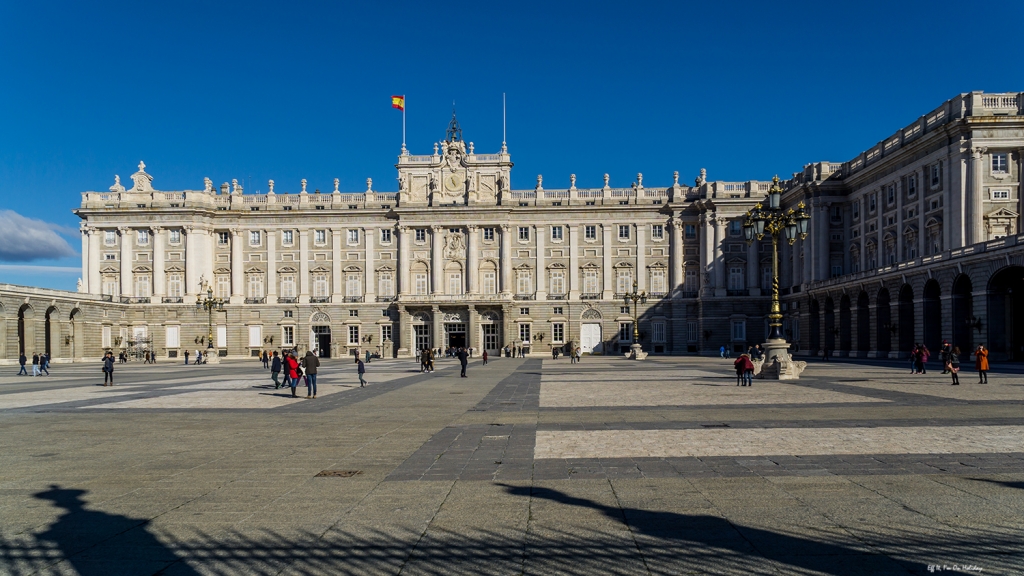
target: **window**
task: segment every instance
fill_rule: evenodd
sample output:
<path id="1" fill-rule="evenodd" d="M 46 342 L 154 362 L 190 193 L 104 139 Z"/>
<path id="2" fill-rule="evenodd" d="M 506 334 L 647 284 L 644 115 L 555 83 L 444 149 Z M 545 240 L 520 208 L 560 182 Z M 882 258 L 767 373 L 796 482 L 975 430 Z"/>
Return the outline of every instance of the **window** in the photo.
<path id="1" fill-rule="evenodd" d="M 628 240 L 630 237 L 630 225 L 618 225 L 618 238 L 621 240 Z"/>
<path id="2" fill-rule="evenodd" d="M 731 336 L 733 341 L 746 341 L 746 320 L 733 320 L 731 323 Z"/>
<path id="3" fill-rule="evenodd" d="M 360 340 L 359 327 L 358 325 L 349 325 L 348 328 L 348 344 L 359 344 Z"/>
<path id="4" fill-rule="evenodd" d="M 117 259 L 117 254 L 115 253 L 107 253 L 105 254 L 104 255 L 104 259 L 112 261 Z"/>
<path id="5" fill-rule="evenodd" d="M 831 233 L 830 236 L 830 240 L 833 241 L 842 241 L 843 237 L 842 233 Z"/>
<path id="6" fill-rule="evenodd" d="M 531 342 L 531 324 L 525 323 L 521 323 L 519 326 L 519 331 L 520 339 L 522 343 L 527 344 Z"/>
<path id="7" fill-rule="evenodd" d="M 217 336 L 217 346 L 220 348 L 225 348 L 227 345 L 227 325 L 218 325 L 216 330 Z"/>
<path id="8" fill-rule="evenodd" d="M 291 310 L 288 310 L 284 311 L 284 317 L 288 318 L 292 318 L 293 316 L 293 311 Z"/>
<path id="9" fill-rule="evenodd" d="M 111 296 L 117 295 L 119 292 L 119 283 L 117 277 L 113 276 L 105 276 L 103 279 L 103 294 Z"/>
<path id="10" fill-rule="evenodd" d="M 262 326 L 258 325 L 249 325 L 249 334 L 248 343 L 249 347 L 262 347 Z"/>
<path id="11" fill-rule="evenodd" d="M 483 240 L 489 242 L 494 240 L 494 228 L 488 227 L 483 229 Z"/>
<path id="12" fill-rule="evenodd" d="M 660 240 L 664 238 L 664 226 L 660 224 L 652 225 L 651 231 L 651 235 L 652 239 Z"/>
<path id="13" fill-rule="evenodd" d="M 230 297 L 231 285 L 229 276 L 225 274 L 216 275 L 216 285 L 217 297 L 220 298 L 226 299 Z"/>
<path id="14" fill-rule="evenodd" d="M 664 343 L 666 340 L 666 326 L 664 322 L 652 322 L 652 341 L 656 343 Z"/>
<path id="15" fill-rule="evenodd" d="M 392 272 L 386 271 L 388 272 L 380 272 L 378 278 L 378 291 L 379 295 L 387 297 L 394 296 L 394 276 Z"/>
<path id="16" fill-rule="evenodd" d="M 565 274 L 563 270 L 551 270 L 550 287 L 550 293 L 554 295 L 560 295 L 565 294 Z"/>
<path id="17" fill-rule="evenodd" d="M 149 244 L 149 230 L 137 230 L 137 245 L 145 245 Z"/>
<path id="18" fill-rule="evenodd" d="M 632 322 L 619 322 L 619 341 L 624 342 L 632 342 Z"/>
<path id="19" fill-rule="evenodd" d="M 895 185 L 888 185 L 886 188 L 886 199 L 887 205 L 892 205 L 895 201 Z"/>
<path id="20" fill-rule="evenodd" d="M 596 270 L 589 269 L 584 271 L 583 278 L 583 292 L 586 294 L 598 294 L 599 290 L 599 284 L 598 271 Z"/>
<path id="21" fill-rule="evenodd" d="M 625 294 L 631 291 L 633 279 L 632 270 L 628 269 L 619 269 L 616 274 L 616 294 Z"/>
<path id="22" fill-rule="evenodd" d="M 283 345 L 294 345 L 294 326 L 283 326 Z"/>
<path id="23" fill-rule="evenodd" d="M 526 308 L 522 307 L 519 309 L 520 315 L 528 316 L 529 314 L 529 308 Z"/>
<path id="24" fill-rule="evenodd" d="M 387 309 L 382 309 L 381 312 L 381 316 L 385 318 L 390 318 L 390 311 Z"/>
<path id="25" fill-rule="evenodd" d="M 762 290 L 767 291 L 771 290 L 773 277 L 771 267 L 767 266 L 761 268 L 761 284 L 760 286 Z"/>
<path id="26" fill-rule="evenodd" d="M 229 232 L 217 232 L 218 241 L 218 245 L 225 246 L 229 244 Z"/>
<path id="27" fill-rule="evenodd" d="M 296 285 L 295 276 L 291 274 L 281 275 L 280 288 L 280 297 L 291 298 L 296 296 Z"/>
<path id="28" fill-rule="evenodd" d="M 831 210 L 831 222 L 836 223 L 842 223 L 843 219 L 842 210 L 842 206 L 833 206 Z"/>
<path id="29" fill-rule="evenodd" d="M 690 342 L 697 342 L 698 338 L 698 323 L 695 321 L 687 321 L 687 340 Z"/>
<path id="30" fill-rule="evenodd" d="M 991 190 L 991 200 L 1006 200 L 1010 199 L 1009 190 Z"/>
<path id="31" fill-rule="evenodd" d="M 381 234 L 380 235 L 380 242 L 383 244 L 388 244 L 392 242 L 392 229 L 385 228 L 380 230 Z"/>
<path id="32" fill-rule="evenodd" d="M 696 226 L 692 224 L 686 224 L 684 227 L 685 238 L 690 239 L 696 239 Z"/>
<path id="33" fill-rule="evenodd" d="M 283 230 L 282 233 L 282 244 L 286 246 L 291 246 L 294 242 L 294 232 L 291 230 Z"/>
<path id="34" fill-rule="evenodd" d="M 262 236 L 260 231 L 250 231 L 250 246 L 261 246 L 261 240 Z"/>
<path id="35" fill-rule="evenodd" d="M 314 243 L 318 245 L 322 245 L 326 244 L 326 230 L 314 230 Z"/>
<path id="36" fill-rule="evenodd" d="M 179 244 L 181 241 L 181 230 L 171 230 L 169 233 L 169 242 L 172 244 Z"/>
<path id="37" fill-rule="evenodd" d="M 179 273 L 172 273 L 167 275 L 167 295 L 170 297 L 183 297 L 182 288 L 182 275 Z"/>
<path id="38" fill-rule="evenodd" d="M 530 270 L 521 270 L 518 272 L 517 283 L 517 294 L 522 295 L 528 295 L 533 293 L 532 274 Z"/>
<path id="39" fill-rule="evenodd" d="M 350 317 L 358 317 L 359 313 L 358 310 L 353 309 L 348 311 Z"/>
<path id="40" fill-rule="evenodd" d="M 448 272 L 448 294 L 453 295 L 459 295 L 463 293 L 463 285 L 461 272 Z"/>
<path id="41" fill-rule="evenodd" d="M 875 212 L 877 205 L 877 193 L 872 193 L 868 198 L 868 206 L 869 212 Z"/>
<path id="42" fill-rule="evenodd" d="M 528 241 L 530 238 L 530 231 L 529 227 L 518 227 L 518 239 L 521 241 Z"/>
<path id="43" fill-rule="evenodd" d="M 104 231 L 104 245 L 112 246 L 116 244 L 116 231 L 110 230 Z"/>
<path id="44" fill-rule="evenodd" d="M 855 220 L 859 218 L 859 207 L 860 203 L 859 200 L 852 202 L 852 216 Z"/>
<path id="45" fill-rule="evenodd" d="M 998 173 L 1007 173 L 1007 153 L 995 153 L 991 155 L 991 171 L 993 174 Z"/>
<path id="46" fill-rule="evenodd" d="M 896 224 L 896 216 L 894 215 L 889 215 L 887 216 L 886 217 L 886 224 L 887 226 Z"/>
<path id="47" fill-rule="evenodd" d="M 938 187 L 941 183 L 941 163 L 936 163 L 931 166 L 931 185 L 933 188 Z"/>
<path id="48" fill-rule="evenodd" d="M 264 295 L 263 274 L 250 274 L 248 280 L 248 298 L 262 298 Z"/>
<path id="49" fill-rule="evenodd" d="M 728 285 L 728 289 L 737 291 L 744 289 L 744 268 L 741 266 L 733 266 L 729 268 Z"/>
<path id="50" fill-rule="evenodd" d="M 564 339 L 564 323 L 552 323 L 552 331 L 551 329 L 552 336 L 551 341 L 554 343 L 563 343 Z"/>
<path id="51" fill-rule="evenodd" d="M 166 348 L 176 348 L 180 346 L 180 326 L 166 326 L 165 332 Z"/>
<path id="52" fill-rule="evenodd" d="M 483 279 L 482 284 L 483 294 L 496 294 L 496 273 L 493 271 L 484 271 L 482 277 Z"/>
<path id="53" fill-rule="evenodd" d="M 907 192 L 909 197 L 914 197 L 916 193 L 916 176 L 911 175 L 907 179 Z"/>
<path id="54" fill-rule="evenodd" d="M 699 290 L 698 283 L 698 278 L 696 270 L 686 270 L 684 278 L 684 291 L 690 293 L 695 293 Z"/>
<path id="55" fill-rule="evenodd" d="M 661 268 L 655 268 L 650 271 L 650 292 L 653 294 L 662 294 L 667 293 L 665 277 L 665 269 Z"/>
<path id="56" fill-rule="evenodd" d="M 426 230 L 421 228 L 415 230 L 415 242 L 426 242 Z"/>
<path id="57" fill-rule="evenodd" d="M 359 240 L 359 231 L 354 229 L 347 231 L 347 240 L 348 244 L 358 244 Z"/>
<path id="58" fill-rule="evenodd" d="M 381 330 L 380 337 L 382 342 L 391 341 L 393 336 L 392 329 L 393 327 L 390 325 L 382 325 Z"/>
<path id="59" fill-rule="evenodd" d="M 630 308 L 629 306 L 620 306 L 620 314 L 629 314 Z"/>
<path id="60" fill-rule="evenodd" d="M 563 313 L 563 307 L 553 307 L 553 314 L 558 315 L 562 315 Z"/>
<path id="61" fill-rule="evenodd" d="M 585 225 L 584 228 L 584 236 L 585 240 L 596 240 L 596 226 L 592 225 Z"/>
<path id="62" fill-rule="evenodd" d="M 733 220 L 729 222 L 729 235 L 732 237 L 739 237 L 742 233 L 741 226 L 741 222 L 738 220 Z"/>
<path id="63" fill-rule="evenodd" d="M 831 267 L 831 277 L 834 278 L 838 277 L 842 275 L 842 266 L 840 265 L 835 265 Z"/>
<path id="64" fill-rule="evenodd" d="M 313 292 L 312 296 L 315 298 L 325 298 L 329 297 L 329 292 L 327 276 L 324 274 L 316 274 L 313 278 Z"/>
<path id="65" fill-rule="evenodd" d="M 150 279 L 148 275 L 137 275 L 135 278 L 135 297 L 145 298 L 150 296 Z"/>
<path id="66" fill-rule="evenodd" d="M 555 242 L 561 242 L 563 239 L 563 226 L 551 226 L 551 240 Z"/>
<path id="67" fill-rule="evenodd" d="M 419 295 L 427 295 L 427 274 L 423 273 L 415 273 L 414 276 L 414 294 Z"/>
<path id="68" fill-rule="evenodd" d="M 362 295 L 361 277 L 361 273 L 348 273 L 346 276 L 346 297 L 358 297 Z"/>

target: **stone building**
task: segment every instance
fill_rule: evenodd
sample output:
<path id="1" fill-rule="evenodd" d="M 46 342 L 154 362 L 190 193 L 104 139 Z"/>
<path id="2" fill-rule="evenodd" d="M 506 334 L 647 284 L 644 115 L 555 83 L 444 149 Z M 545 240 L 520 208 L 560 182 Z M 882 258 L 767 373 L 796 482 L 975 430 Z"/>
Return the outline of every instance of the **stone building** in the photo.
<path id="1" fill-rule="evenodd" d="M 676 172 L 669 187 L 645 187 L 641 173 L 626 187 L 613 187 L 607 174 L 602 188 L 577 188 L 575 175 L 557 187 L 538 176 L 532 189 L 511 189 L 512 158 L 504 143 L 496 154 L 477 154 L 453 116 L 443 141 L 436 143 L 432 154 L 414 156 L 403 148 L 397 162 L 398 192 L 377 192 L 369 179 L 363 193 L 309 191 L 303 179 L 298 190 L 246 194 L 237 181 L 215 188 L 208 178 L 202 190 L 158 191 L 142 163 L 126 189 L 117 177 L 108 191 L 82 193 L 82 275 L 79 294 L 0 285 L 0 358 L 15 359 L 19 351 L 49 350 L 58 359 L 97 357 L 102 349 L 152 349 L 159 358 L 177 358 L 187 349 L 206 348 L 209 336 L 222 357 L 248 357 L 269 348 L 317 349 L 324 357 L 369 350 L 388 356 L 409 356 L 422 347 L 469 346 L 494 353 L 508 344 L 542 355 L 573 342 L 587 352 L 619 354 L 632 343 L 634 313 L 645 349 L 655 354 L 715 354 L 721 345 L 738 350 L 765 337 L 772 268 L 770 240 L 746 244 L 741 227 L 746 212 L 764 198 L 771 181 L 712 182 L 703 170 L 692 185 L 681 184 Z M 785 206 L 805 203 L 812 211 L 810 236 L 792 246 L 780 242 L 780 280 L 785 332 L 799 355 L 829 347 L 839 355 L 874 357 L 898 355 L 919 339 L 934 347 L 945 337 L 967 346 L 986 341 L 997 359 L 1024 354 L 1024 305 L 1016 303 L 1024 277 L 1024 249 L 1019 248 L 1024 99 L 1020 94 L 961 94 L 847 163 L 813 163 L 783 182 Z M 203 285 L 226 304 L 211 316 L 195 307 Z M 636 311 L 622 299 L 635 285 L 651 297 Z"/>

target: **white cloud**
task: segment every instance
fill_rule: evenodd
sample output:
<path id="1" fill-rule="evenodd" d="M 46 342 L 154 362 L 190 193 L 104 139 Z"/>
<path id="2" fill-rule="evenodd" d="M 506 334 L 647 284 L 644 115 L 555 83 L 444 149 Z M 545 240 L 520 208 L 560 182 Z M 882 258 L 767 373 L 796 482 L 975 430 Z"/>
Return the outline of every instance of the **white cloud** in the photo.
<path id="1" fill-rule="evenodd" d="M 53 230 L 56 225 L 38 219 L 28 218 L 10 210 L 0 210 L 0 261 L 25 262 L 42 259 L 56 259 L 78 255 L 76 251 L 61 237 Z"/>
<path id="2" fill-rule="evenodd" d="M 27 265 L 5 264 L 0 264 L 0 272 L 21 273 L 55 274 L 58 275 L 80 275 L 82 271 L 80 267 L 48 266 Z"/>

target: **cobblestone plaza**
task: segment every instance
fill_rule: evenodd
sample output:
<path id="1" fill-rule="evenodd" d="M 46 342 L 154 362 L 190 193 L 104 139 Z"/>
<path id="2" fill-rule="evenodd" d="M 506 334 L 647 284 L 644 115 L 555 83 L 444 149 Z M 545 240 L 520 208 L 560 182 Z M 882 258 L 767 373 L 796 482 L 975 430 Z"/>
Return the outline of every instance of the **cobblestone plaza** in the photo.
<path id="1" fill-rule="evenodd" d="M 936 370 L 912 376 L 904 362 L 873 361 L 813 362 L 799 381 L 755 381 L 752 387 L 736 387 L 730 360 L 700 357 L 651 357 L 642 365 L 612 357 L 589 357 L 577 366 L 564 359 L 473 359 L 467 379 L 458 378 L 456 362 L 440 359 L 436 373 L 421 374 L 415 360 L 389 359 L 368 364 L 368 386 L 360 389 L 353 365 L 341 359 L 324 360 L 316 400 L 296 399 L 275 388 L 259 362 L 228 360 L 217 366 L 117 364 L 115 387 L 100 387 L 99 364 L 56 365 L 49 377 L 0 376 L 0 574 L 928 574 L 939 570 L 1011 575 L 1024 569 L 1019 539 L 1024 509 L 1024 387 L 1018 374 L 997 367 L 986 386 L 965 366 L 958 388 Z"/>

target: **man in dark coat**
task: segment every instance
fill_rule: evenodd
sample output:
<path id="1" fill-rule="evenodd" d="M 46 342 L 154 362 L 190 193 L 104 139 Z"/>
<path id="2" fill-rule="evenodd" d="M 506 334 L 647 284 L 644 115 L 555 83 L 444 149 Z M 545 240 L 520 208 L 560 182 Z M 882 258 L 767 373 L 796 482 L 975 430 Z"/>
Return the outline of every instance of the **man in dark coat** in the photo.
<path id="1" fill-rule="evenodd" d="M 275 389 L 279 389 L 282 384 L 278 380 L 278 376 L 282 369 L 282 361 L 276 350 L 274 350 L 271 365 L 272 380 L 273 380 L 275 384 Z"/>
<path id="2" fill-rule="evenodd" d="M 317 388 L 316 384 L 317 376 L 317 369 L 320 364 L 319 359 L 314 355 L 312 351 L 308 351 L 302 360 L 301 364 L 306 376 L 307 390 L 307 398 L 316 398 L 316 394 Z"/>
<path id="3" fill-rule="evenodd" d="M 27 356 L 22 352 L 19 357 L 20 370 L 18 375 L 28 375 L 26 367 L 27 360 Z"/>
<path id="4" fill-rule="evenodd" d="M 468 361 L 468 354 L 465 348 L 459 348 L 456 354 L 461 366 L 461 377 L 467 377 L 466 373 Z"/>

